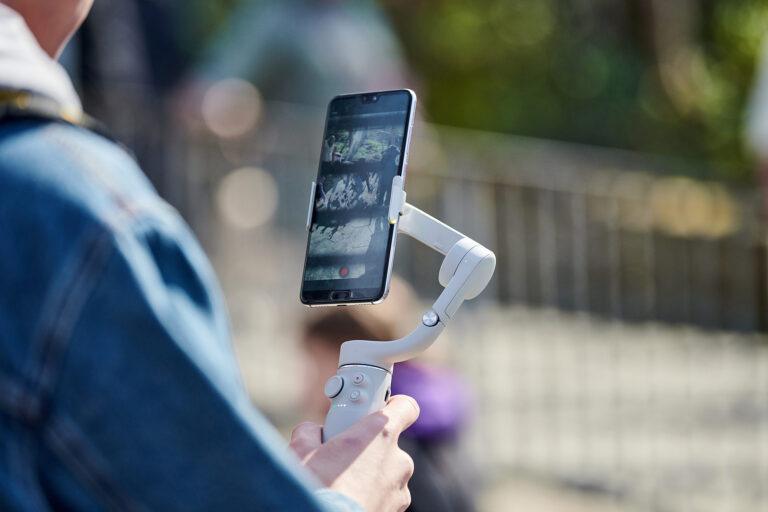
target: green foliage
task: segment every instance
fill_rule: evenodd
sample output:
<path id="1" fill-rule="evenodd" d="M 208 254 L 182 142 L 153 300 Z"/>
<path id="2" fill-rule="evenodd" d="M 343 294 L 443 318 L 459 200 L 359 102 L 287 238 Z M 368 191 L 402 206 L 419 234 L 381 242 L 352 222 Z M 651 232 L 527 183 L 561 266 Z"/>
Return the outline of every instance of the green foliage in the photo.
<path id="1" fill-rule="evenodd" d="M 477 0 L 471 1 L 423 0 L 388 4 L 396 27 L 404 42 L 410 63 L 423 82 L 422 91 L 430 117 L 439 123 L 638 150 L 679 157 L 691 161 L 695 174 L 748 180 L 752 168 L 742 142 L 744 110 L 761 41 L 768 30 L 768 3 L 764 0 L 700 0 L 691 4 L 688 39 L 679 48 L 661 44 L 659 35 L 680 32 L 668 12 L 650 12 L 651 4 L 663 10 L 676 4 L 638 0 Z"/>
<path id="2" fill-rule="evenodd" d="M 182 35 L 182 44 L 188 57 L 192 59 L 198 58 L 217 33 L 222 29 L 226 27 L 233 12 L 236 8 L 251 0 L 186 0 L 178 10 L 178 14 L 181 18 L 181 23 L 185 28 Z"/>

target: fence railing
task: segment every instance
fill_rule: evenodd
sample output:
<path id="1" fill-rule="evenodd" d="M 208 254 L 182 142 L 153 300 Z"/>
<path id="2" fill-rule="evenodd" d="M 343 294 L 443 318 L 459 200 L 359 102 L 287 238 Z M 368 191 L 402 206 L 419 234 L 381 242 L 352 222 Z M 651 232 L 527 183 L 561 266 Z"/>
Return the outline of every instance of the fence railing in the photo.
<path id="1" fill-rule="evenodd" d="M 746 331 L 768 331 L 768 272 L 765 229 L 760 213 L 760 198 L 755 190 L 738 190 L 720 183 L 686 178 L 679 173 L 691 170 L 681 163 L 627 152 L 417 124 L 407 185 L 410 199 L 496 250 L 499 265 L 492 289 L 484 295 L 500 302 L 591 313 L 627 321 L 655 321 L 693 324 L 704 328 Z M 262 168 L 273 180 L 278 199 L 271 226 L 301 239 L 308 185 L 316 173 L 323 119 L 319 110 L 272 103 L 262 109 L 262 119 L 253 130 L 236 139 L 220 139 L 206 134 L 179 139 L 169 171 L 173 176 L 160 186 L 205 238 L 209 234 L 217 189 L 230 171 L 245 166 Z M 413 264 L 429 254 L 407 242 L 401 245 L 399 272 L 417 284 L 417 289 L 434 292 L 432 278 Z"/>

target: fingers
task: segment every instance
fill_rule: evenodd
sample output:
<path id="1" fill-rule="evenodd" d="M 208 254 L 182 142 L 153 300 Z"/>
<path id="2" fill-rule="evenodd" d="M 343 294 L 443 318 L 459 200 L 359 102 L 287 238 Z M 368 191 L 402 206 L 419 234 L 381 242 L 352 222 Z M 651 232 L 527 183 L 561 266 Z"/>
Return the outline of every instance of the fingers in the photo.
<path id="1" fill-rule="evenodd" d="M 302 461 L 304 460 L 322 444 L 322 430 L 321 426 L 311 422 L 304 422 L 295 427 L 291 435 L 290 447 Z"/>
<path id="2" fill-rule="evenodd" d="M 413 475 L 415 470 L 415 466 L 414 462 L 412 458 L 406 451 L 400 450 L 400 456 L 402 460 L 403 472 L 403 479 L 401 483 L 401 488 L 407 489 L 407 485 Z"/>
<path id="3" fill-rule="evenodd" d="M 408 487 L 408 483 L 413 475 L 415 467 L 413 459 L 405 451 L 401 450 L 399 454 L 402 460 L 403 470 L 403 479 L 401 484 L 399 496 L 401 505 L 397 508 L 399 512 L 407 510 L 411 503 L 411 495 Z"/>
<path id="4" fill-rule="evenodd" d="M 391 428 L 397 436 L 415 422 L 419 415 L 420 411 L 419 406 L 413 398 L 405 395 L 396 395 L 391 397 L 381 412 L 389 419 L 387 427 Z"/>
<path id="5" fill-rule="evenodd" d="M 408 509 L 411 503 L 411 495 L 409 490 L 407 486 L 400 492 L 400 500 L 401 504 L 398 508 L 398 512 L 403 512 Z"/>

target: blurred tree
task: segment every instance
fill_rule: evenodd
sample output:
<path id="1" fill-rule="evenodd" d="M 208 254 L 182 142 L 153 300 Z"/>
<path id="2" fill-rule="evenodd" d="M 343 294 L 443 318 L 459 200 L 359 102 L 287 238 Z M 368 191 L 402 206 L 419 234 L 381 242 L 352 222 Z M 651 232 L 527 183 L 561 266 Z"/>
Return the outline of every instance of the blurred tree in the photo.
<path id="1" fill-rule="evenodd" d="M 407 72 L 402 65 L 401 48 L 377 0 L 241 0 L 230 14 L 227 21 L 211 41 L 190 81 L 205 84 L 235 77 L 252 82 L 265 99 L 325 107 L 331 97 L 344 92 L 395 88 L 408 83 Z"/>
<path id="2" fill-rule="evenodd" d="M 697 175 L 743 180 L 750 178 L 752 168 L 742 142 L 743 114 L 762 37 L 768 29 L 768 2 L 761 0 L 479 0 L 473 1 L 413 0 L 385 3 L 403 40 L 411 64 L 424 80 L 423 94 L 429 114 L 438 123 L 646 151 L 692 160 Z"/>
<path id="3" fill-rule="evenodd" d="M 178 10 L 178 14 L 182 21 L 182 25 L 186 27 L 183 37 L 183 44 L 189 58 L 198 58 L 205 49 L 210 41 L 226 23 L 233 10 L 248 0 L 167 0 L 174 3 Z"/>

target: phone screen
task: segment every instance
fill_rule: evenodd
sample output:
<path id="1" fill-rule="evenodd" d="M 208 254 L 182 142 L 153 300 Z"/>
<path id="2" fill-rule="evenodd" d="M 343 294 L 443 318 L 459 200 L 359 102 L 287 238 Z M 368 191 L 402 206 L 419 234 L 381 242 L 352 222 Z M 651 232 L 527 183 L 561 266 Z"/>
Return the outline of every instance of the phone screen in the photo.
<path id="1" fill-rule="evenodd" d="M 403 173 L 410 132 L 411 114 L 415 97 L 411 91 L 401 90 L 336 97 L 330 103 L 322 147 L 302 283 L 301 300 L 306 304 L 374 302 L 383 298 L 387 287 L 397 227 L 390 224 L 387 218 L 393 176 Z"/>

